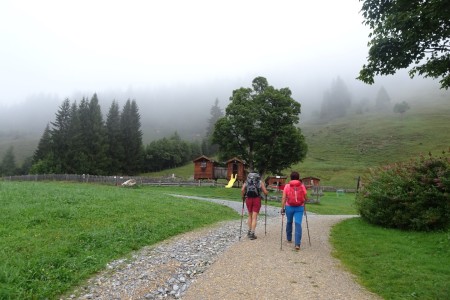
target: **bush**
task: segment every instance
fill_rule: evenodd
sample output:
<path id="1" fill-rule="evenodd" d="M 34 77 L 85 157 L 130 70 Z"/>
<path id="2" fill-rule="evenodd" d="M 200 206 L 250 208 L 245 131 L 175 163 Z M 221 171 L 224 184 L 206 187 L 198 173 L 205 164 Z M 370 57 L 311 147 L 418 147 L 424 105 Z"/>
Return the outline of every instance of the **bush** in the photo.
<path id="1" fill-rule="evenodd" d="M 428 231 L 448 228 L 450 223 L 450 160 L 448 153 L 444 152 L 441 157 L 433 157 L 430 152 L 427 158 L 423 156 L 405 163 L 397 163 L 372 170 L 363 191 L 356 196 L 356 205 L 361 217 L 370 223 L 386 227 L 403 229 L 407 230 Z"/>

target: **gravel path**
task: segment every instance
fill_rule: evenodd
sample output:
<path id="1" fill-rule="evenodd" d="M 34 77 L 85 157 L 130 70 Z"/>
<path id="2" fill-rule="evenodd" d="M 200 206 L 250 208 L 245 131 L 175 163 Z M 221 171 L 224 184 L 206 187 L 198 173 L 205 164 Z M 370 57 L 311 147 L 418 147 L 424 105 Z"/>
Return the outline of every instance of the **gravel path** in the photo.
<path id="1" fill-rule="evenodd" d="M 258 239 L 252 241 L 246 238 L 243 230 L 243 238 L 238 241 L 240 221 L 222 222 L 214 226 L 190 232 L 136 252 L 129 258 L 111 262 L 105 270 L 74 291 L 68 296 L 60 299 L 200 299 L 359 299 L 381 299 L 356 283 L 353 276 L 342 268 L 339 261 L 331 257 L 331 249 L 328 239 L 331 226 L 351 216 L 329 216 L 308 214 L 308 221 L 312 246 L 308 246 L 308 237 L 304 220 L 302 249 L 298 252 L 293 249 L 293 245 L 280 240 L 281 222 L 279 209 L 267 206 L 267 230 L 265 234 L 264 217 L 260 217 L 256 232 Z M 240 214 L 243 203 L 218 199 L 208 199 L 197 197 L 187 197 L 214 202 L 232 207 Z"/>

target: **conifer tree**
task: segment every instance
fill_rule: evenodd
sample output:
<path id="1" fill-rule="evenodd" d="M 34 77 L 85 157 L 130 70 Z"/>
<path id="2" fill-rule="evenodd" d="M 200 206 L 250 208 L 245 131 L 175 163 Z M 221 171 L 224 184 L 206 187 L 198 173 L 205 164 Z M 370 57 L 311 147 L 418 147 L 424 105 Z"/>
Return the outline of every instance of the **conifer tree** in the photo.
<path id="1" fill-rule="evenodd" d="M 378 92 L 375 101 L 375 109 L 380 112 L 385 112 L 390 111 L 391 107 L 391 99 L 384 87 L 381 87 Z"/>
<path id="2" fill-rule="evenodd" d="M 82 167 L 81 173 L 100 175 L 105 174 L 106 167 L 108 163 L 106 154 L 107 146 L 105 134 L 106 132 L 100 107 L 97 96 L 95 93 L 89 102 L 85 98 L 81 101 L 79 109 L 80 133 L 81 134 L 80 138 L 79 161 Z"/>
<path id="3" fill-rule="evenodd" d="M 208 121 L 208 125 L 206 130 L 206 134 L 204 140 L 202 141 L 203 153 L 206 155 L 213 155 L 217 152 L 219 148 L 217 144 L 213 144 L 212 140 L 214 131 L 215 125 L 218 120 L 224 116 L 223 110 L 219 107 L 218 103 L 218 99 L 216 98 L 214 105 L 211 107 L 210 112 L 210 117 Z"/>
<path id="4" fill-rule="evenodd" d="M 71 106 L 70 116 L 71 122 L 69 128 L 69 134 L 70 138 L 69 143 L 67 170 L 65 171 L 68 173 L 78 174 L 82 173 L 83 159 L 79 158 L 83 156 L 82 147 L 82 141 L 80 127 L 80 122 L 78 106 L 76 100 Z"/>
<path id="5" fill-rule="evenodd" d="M 106 135 L 106 129 L 98 99 L 96 94 L 94 94 L 89 104 L 90 118 L 91 123 L 90 140 L 91 141 L 89 149 L 90 149 L 92 166 L 93 166 L 93 174 L 97 174 L 101 175 L 105 174 L 105 172 L 109 163 L 107 153 L 108 147 Z"/>
<path id="6" fill-rule="evenodd" d="M 0 170 L 3 176 L 9 176 L 16 175 L 17 171 L 17 167 L 13 150 L 13 146 L 10 146 L 3 157 Z"/>
<path id="7" fill-rule="evenodd" d="M 81 174 L 91 174 L 90 165 L 87 152 L 88 142 L 86 132 L 90 130 L 89 127 L 89 104 L 87 99 L 83 97 L 79 104 L 77 109 L 72 112 L 76 115 L 76 120 L 73 125 L 74 136 L 73 137 L 73 160 L 75 165 L 76 173 Z"/>
<path id="8" fill-rule="evenodd" d="M 54 150 L 52 135 L 49 124 L 47 125 L 32 158 L 31 162 L 31 166 L 28 173 L 35 174 L 50 174 L 55 173 Z"/>
<path id="9" fill-rule="evenodd" d="M 123 108 L 120 121 L 122 136 L 122 143 L 124 151 L 122 160 L 123 164 L 123 168 L 122 170 L 124 174 L 131 175 L 138 173 L 142 169 L 143 157 L 142 132 L 140 128 L 141 126 L 140 117 L 136 101 L 128 99 Z"/>
<path id="10" fill-rule="evenodd" d="M 110 175 L 120 173 L 122 169 L 122 164 L 121 160 L 124 156 L 123 146 L 121 137 L 120 116 L 119 106 L 117 102 L 113 101 L 110 107 L 109 111 L 107 115 L 106 126 L 106 131 L 108 146 L 107 154 L 109 158 L 109 165 L 106 172 Z"/>
<path id="11" fill-rule="evenodd" d="M 51 122 L 53 127 L 51 131 L 52 140 L 53 148 L 53 158 L 54 172 L 61 173 L 66 172 L 67 168 L 67 164 L 68 160 L 67 157 L 70 141 L 69 143 L 70 135 L 69 137 L 70 120 L 70 101 L 66 98 L 61 105 L 58 110 L 56 114 L 55 122 Z"/>
<path id="12" fill-rule="evenodd" d="M 348 89 L 343 80 L 338 76 L 337 79 L 332 82 L 331 88 L 324 93 L 323 101 L 321 106 L 320 119 L 327 121 L 346 116 L 347 110 L 351 105 L 351 95 Z"/>
<path id="13" fill-rule="evenodd" d="M 38 162 L 39 160 L 43 160 L 49 157 L 52 152 L 52 141 L 50 128 L 49 124 L 47 124 L 43 134 L 38 144 L 38 146 L 34 153 L 32 163 L 33 161 L 33 164 Z"/>

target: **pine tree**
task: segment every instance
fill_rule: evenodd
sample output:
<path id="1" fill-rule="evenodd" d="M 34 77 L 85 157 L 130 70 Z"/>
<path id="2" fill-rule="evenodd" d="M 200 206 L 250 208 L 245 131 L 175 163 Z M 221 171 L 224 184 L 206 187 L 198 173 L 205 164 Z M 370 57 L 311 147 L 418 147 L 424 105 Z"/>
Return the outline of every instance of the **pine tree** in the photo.
<path id="1" fill-rule="evenodd" d="M 52 134 L 49 124 L 47 125 L 32 158 L 31 159 L 31 165 L 28 172 L 32 174 L 49 174 L 56 173 L 55 170 L 54 148 Z"/>
<path id="2" fill-rule="evenodd" d="M 66 173 L 78 174 L 83 173 L 82 168 L 84 159 L 80 158 L 84 156 L 82 150 L 82 140 L 80 128 L 80 121 L 78 105 L 76 101 L 71 104 L 70 116 L 71 122 L 69 128 L 69 135 L 70 137 L 68 155 L 68 160 L 69 160 Z"/>
<path id="3" fill-rule="evenodd" d="M 109 164 L 109 159 L 107 155 L 108 146 L 107 142 L 106 133 L 106 129 L 98 99 L 96 94 L 94 94 L 89 104 L 90 118 L 91 123 L 90 140 L 91 141 L 89 149 L 92 154 L 91 159 L 94 174 L 98 174 L 101 175 L 105 174 L 106 169 Z"/>
<path id="4" fill-rule="evenodd" d="M 384 87 L 381 87 L 378 92 L 375 101 L 375 107 L 377 111 L 382 112 L 386 112 L 390 111 L 391 107 L 391 99 Z"/>
<path id="5" fill-rule="evenodd" d="M 77 109 L 73 110 L 74 117 L 76 114 L 76 120 L 73 125 L 72 129 L 74 133 L 72 143 L 73 159 L 75 167 L 75 173 L 80 174 L 91 174 L 91 168 L 88 156 L 88 144 L 89 142 L 87 138 L 86 132 L 90 131 L 89 126 L 89 104 L 87 99 L 83 97 L 79 104 Z"/>
<path id="6" fill-rule="evenodd" d="M 50 127 L 48 123 L 40 140 L 37 148 L 34 153 L 32 161 L 33 164 L 38 162 L 39 160 L 43 160 L 49 157 L 52 152 L 52 141 Z"/>
<path id="7" fill-rule="evenodd" d="M 111 175 L 119 173 L 122 169 L 122 162 L 121 160 L 124 156 L 124 150 L 121 137 L 120 116 L 119 106 L 117 102 L 113 101 L 110 107 L 109 111 L 107 115 L 106 126 L 106 134 L 108 143 L 108 147 L 107 154 L 109 158 L 109 165 L 107 169 L 107 174 Z"/>
<path id="8" fill-rule="evenodd" d="M 324 120 L 331 120 L 337 118 L 343 117 L 347 114 L 347 110 L 351 105 L 351 95 L 348 89 L 343 80 L 339 77 L 332 82 L 331 89 L 326 91 L 324 94 L 322 105 L 321 107 L 320 118 Z"/>
<path id="9" fill-rule="evenodd" d="M 0 169 L 3 176 L 9 176 L 16 175 L 17 171 L 17 167 L 13 150 L 13 146 L 10 146 L 6 152 L 2 160 L 1 168 Z"/>
<path id="10" fill-rule="evenodd" d="M 123 108 L 120 120 L 122 141 L 124 151 L 122 160 L 123 164 L 123 168 L 122 169 L 124 174 L 131 175 L 138 173 L 142 169 L 143 157 L 143 153 L 142 136 L 140 118 L 136 101 L 128 99 Z"/>
<path id="11" fill-rule="evenodd" d="M 77 140 L 77 144 L 80 148 L 78 153 L 78 160 L 83 169 L 79 170 L 84 174 L 91 174 L 100 175 L 105 174 L 107 165 L 108 165 L 107 150 L 106 131 L 96 93 L 94 94 L 89 102 L 85 98 L 80 102 L 79 111 L 78 109 L 80 132 L 80 136 Z"/>
<path id="12" fill-rule="evenodd" d="M 206 155 L 213 155 L 218 152 L 218 148 L 219 148 L 217 144 L 213 144 L 212 139 L 216 122 L 221 118 L 225 115 L 224 114 L 222 110 L 219 106 L 218 104 L 219 100 L 216 98 L 214 105 L 214 106 L 211 107 L 210 113 L 211 115 L 208 121 L 208 125 L 206 130 L 206 134 L 204 139 L 202 143 L 203 153 Z"/>
<path id="13" fill-rule="evenodd" d="M 71 112 L 70 107 L 70 103 L 69 99 L 65 99 L 59 108 L 58 112 L 56 114 L 55 122 L 51 123 L 53 127 L 51 133 L 53 143 L 53 156 L 54 172 L 61 173 L 66 172 L 67 168 L 68 161 L 69 161 L 67 156 L 69 148 L 70 140 L 69 132 L 70 124 L 70 114 Z"/>

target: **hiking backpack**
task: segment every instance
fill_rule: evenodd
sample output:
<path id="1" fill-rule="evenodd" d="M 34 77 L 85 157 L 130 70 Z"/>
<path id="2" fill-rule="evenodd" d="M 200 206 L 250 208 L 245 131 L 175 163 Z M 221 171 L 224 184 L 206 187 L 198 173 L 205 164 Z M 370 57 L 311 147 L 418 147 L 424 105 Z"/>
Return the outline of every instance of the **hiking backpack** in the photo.
<path id="1" fill-rule="evenodd" d="M 288 190 L 286 194 L 287 198 L 287 202 L 289 206 L 302 206 L 304 205 L 306 196 L 303 189 L 302 188 L 302 183 L 297 184 L 293 183 L 294 184 L 289 184 L 289 186 Z"/>
<path id="2" fill-rule="evenodd" d="M 261 185 L 260 182 L 260 178 L 259 174 L 255 173 L 249 173 L 247 177 L 246 184 L 246 196 L 249 197 L 258 197 L 260 194 L 260 189 Z"/>

